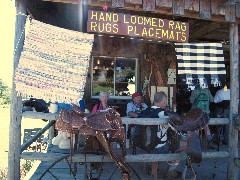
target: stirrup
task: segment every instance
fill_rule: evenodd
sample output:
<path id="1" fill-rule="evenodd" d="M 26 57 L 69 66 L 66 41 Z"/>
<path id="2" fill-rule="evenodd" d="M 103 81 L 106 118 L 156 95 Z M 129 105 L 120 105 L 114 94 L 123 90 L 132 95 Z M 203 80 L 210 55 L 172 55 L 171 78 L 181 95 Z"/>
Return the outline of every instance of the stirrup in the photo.
<path id="1" fill-rule="evenodd" d="M 167 164 L 171 166 L 176 166 L 181 162 L 178 160 L 173 160 L 171 161 L 167 161 Z"/>
<path id="2" fill-rule="evenodd" d="M 182 179 L 185 180 L 186 180 L 185 176 L 186 177 L 187 170 L 188 168 L 186 164 L 184 170 L 182 174 Z M 194 176 L 190 179 L 192 180 L 196 180 L 196 173 L 193 169 L 191 164 L 191 168 L 193 175 Z"/>

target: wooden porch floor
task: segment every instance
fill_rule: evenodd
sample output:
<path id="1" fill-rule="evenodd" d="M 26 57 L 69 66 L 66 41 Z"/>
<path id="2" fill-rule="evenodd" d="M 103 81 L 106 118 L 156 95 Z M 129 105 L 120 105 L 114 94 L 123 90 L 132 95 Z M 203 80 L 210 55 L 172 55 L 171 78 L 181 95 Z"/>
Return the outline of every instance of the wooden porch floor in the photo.
<path id="1" fill-rule="evenodd" d="M 205 159 L 199 164 L 194 164 L 194 169 L 197 173 L 197 179 L 204 179 L 208 180 L 212 179 L 225 180 L 227 179 L 227 174 L 228 158 L 221 158 L 219 159 Z M 50 169 L 51 173 L 56 177 L 53 177 L 50 173 L 46 173 L 42 180 L 47 180 L 58 179 L 62 180 L 69 179 L 75 179 L 70 173 L 69 165 L 65 162 L 61 161 L 61 162 L 57 163 L 54 167 Z M 105 162 L 103 164 L 103 170 L 101 175 L 99 179 L 104 179 L 102 180 L 109 179 L 123 179 L 115 163 Z M 136 171 L 142 180 L 150 180 L 154 178 L 151 174 L 151 163 L 137 163 L 135 162 L 130 164 Z M 46 169 L 48 167 L 53 163 L 51 162 L 44 162 L 42 161 L 36 169 L 32 170 L 33 174 L 27 179 L 37 180 Z M 159 162 L 158 175 L 158 179 L 167 179 L 166 174 L 169 166 L 166 162 Z M 84 179 L 84 165 L 77 164 L 77 174 L 76 179 Z M 62 152 L 56 146 L 52 146 L 47 153 L 52 153 L 53 157 L 55 153 Z M 227 150 L 228 146 L 221 145 L 219 150 Z M 97 171 L 93 170 L 92 178 L 97 177 Z M 138 179 L 134 174 L 131 178 L 132 180 Z M 180 170 L 183 170 L 184 166 L 184 163 L 180 166 Z M 191 176 L 190 170 L 188 170 L 188 176 Z M 89 163 L 87 166 L 87 170 L 89 170 Z M 212 150 L 208 150 L 209 152 L 214 151 Z M 181 177 L 177 177 L 179 178 L 174 179 L 181 179 Z M 114 172 L 115 168 L 117 170 Z M 128 152 L 130 154 L 132 153 Z"/>

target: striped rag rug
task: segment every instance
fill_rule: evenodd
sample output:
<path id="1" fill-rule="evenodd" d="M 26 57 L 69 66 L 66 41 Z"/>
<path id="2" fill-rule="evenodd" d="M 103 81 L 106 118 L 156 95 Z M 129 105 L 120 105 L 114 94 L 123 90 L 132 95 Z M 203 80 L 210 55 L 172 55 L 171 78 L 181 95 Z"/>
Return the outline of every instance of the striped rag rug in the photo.
<path id="1" fill-rule="evenodd" d="M 89 64 L 89 59 L 91 54 L 94 38 L 93 34 L 82 33 L 57 27 L 34 20 L 32 20 L 29 27 L 29 31 L 26 36 L 23 48 L 18 65 L 15 73 L 14 80 L 17 92 L 24 97 L 31 97 L 43 99 L 47 101 L 56 102 L 54 101 L 69 103 L 78 103 L 83 96 Z"/>
<path id="2" fill-rule="evenodd" d="M 190 85 L 193 85 L 196 78 L 202 87 L 208 87 L 209 84 L 213 84 L 215 87 L 220 85 L 225 82 L 226 77 L 226 73 L 224 57 L 223 53 L 222 44 L 220 43 L 175 43 L 175 47 L 177 59 L 177 65 L 178 65 L 177 69 L 178 79 L 179 77 L 182 83 Z"/>

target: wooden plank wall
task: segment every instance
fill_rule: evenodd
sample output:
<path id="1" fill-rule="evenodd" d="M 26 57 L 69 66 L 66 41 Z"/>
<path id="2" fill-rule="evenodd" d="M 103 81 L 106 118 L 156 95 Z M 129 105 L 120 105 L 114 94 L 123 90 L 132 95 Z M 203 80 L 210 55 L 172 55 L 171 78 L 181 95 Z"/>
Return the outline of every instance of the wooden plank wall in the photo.
<path id="1" fill-rule="evenodd" d="M 219 21 L 236 22 L 236 17 L 239 18 L 239 10 L 240 12 L 239 4 L 234 4 L 224 3 L 220 0 L 143 0 L 142 2 L 138 0 L 125 0 L 125 8 L 131 10 L 146 11 L 150 11 L 154 13 L 158 13 L 170 15 L 177 15 L 194 18 L 199 19 L 206 19 L 215 21 Z M 98 4 L 91 3 L 90 5 L 102 5 L 97 3 Z M 124 0 L 111 0 L 114 1 L 118 1 L 122 2 Z M 135 5 L 139 5 L 137 7 L 137 9 Z"/>
<path id="2" fill-rule="evenodd" d="M 211 19 L 211 4 L 210 0 L 200 0 L 200 6 L 199 13 L 199 17 L 205 19 Z"/>
<path id="3" fill-rule="evenodd" d="M 240 3 L 236 5 L 236 17 L 240 19 Z"/>
<path id="4" fill-rule="evenodd" d="M 211 0 L 211 9 L 212 15 L 225 15 L 225 9 L 223 5 L 222 7 L 221 1 L 222 0 Z"/>
<path id="5" fill-rule="evenodd" d="M 143 10 L 146 11 L 155 11 L 155 7 L 156 9 L 155 4 L 155 0 L 143 0 Z"/>
<path id="6" fill-rule="evenodd" d="M 106 5 L 110 7 L 120 8 L 130 10 L 145 11 L 149 11 L 153 13 L 156 13 L 170 15 L 178 15 L 198 19 L 206 19 L 214 21 L 219 21 L 236 22 L 240 23 L 240 3 L 233 3 L 220 0 L 84 0 L 80 1 L 76 0 L 45 0 L 43 1 L 61 2 L 75 4 L 82 3 L 86 3 L 92 6 L 104 6 Z"/>
<path id="7" fill-rule="evenodd" d="M 139 75 L 139 87 L 138 91 L 140 91 L 143 85 L 145 77 L 151 80 L 149 86 L 168 86 L 167 81 L 168 80 L 167 73 L 169 67 L 172 62 L 176 61 L 176 57 L 174 47 L 170 44 L 165 43 L 165 44 L 154 43 L 138 42 L 134 40 L 127 38 L 112 38 L 108 36 L 97 36 L 96 34 L 92 52 L 92 56 L 100 56 L 121 57 L 138 58 L 138 62 L 139 68 L 138 67 Z M 85 88 L 85 99 L 90 99 L 91 85 L 90 70 L 89 75 L 87 79 L 87 83 Z M 147 96 L 146 98 L 147 102 L 150 102 L 150 97 L 147 91 Z"/>
<path id="8" fill-rule="evenodd" d="M 180 15 L 184 15 L 184 6 L 185 8 L 184 4 L 184 0 L 173 0 L 172 6 L 172 10 L 173 14 Z"/>
<path id="9" fill-rule="evenodd" d="M 156 6 L 158 7 L 167 8 L 171 8 L 172 6 L 172 0 L 156 0 Z"/>
<path id="10" fill-rule="evenodd" d="M 149 89 L 147 89 L 147 96 L 146 100 L 149 104 L 150 102 L 150 88 L 151 86 L 155 86 L 168 87 L 167 80 L 168 82 L 167 72 L 170 67 L 170 64 L 172 64 L 172 62 L 176 62 L 176 58 L 175 51 L 174 47 L 170 44 L 158 44 L 154 43 L 156 44 L 144 44 L 143 51 L 142 53 L 146 55 L 146 59 L 143 59 L 141 62 L 142 67 L 140 70 L 141 74 L 142 72 L 141 82 L 143 82 L 145 77 L 146 77 L 150 80 Z M 175 94 L 176 86 L 174 85 L 169 85 L 174 87 L 174 93 L 173 101 L 177 100 L 176 99 Z"/>
<path id="11" fill-rule="evenodd" d="M 141 55 L 142 45 L 138 43 L 137 43 L 136 39 L 124 38 L 117 37 L 101 36 L 95 35 L 95 37 L 92 52 L 92 56 L 101 56 L 118 57 L 139 58 L 139 60 L 141 59 Z M 84 97 L 86 101 L 87 107 L 87 109 L 91 110 L 94 104 L 98 103 L 99 102 L 95 99 L 91 99 L 91 71 L 92 67 L 90 62 L 90 67 L 87 69 L 89 70 L 86 82 L 84 93 Z M 128 101 L 124 100 L 112 100 L 111 98 L 110 104 L 115 105 L 119 107 L 119 113 L 123 116 L 125 116 L 125 112 L 126 105 Z"/>
<path id="12" fill-rule="evenodd" d="M 225 20 L 229 22 L 236 22 L 236 12 L 235 5 L 230 5 L 226 8 L 225 15 Z"/>
<path id="13" fill-rule="evenodd" d="M 184 8 L 185 10 L 194 11 L 198 12 L 199 10 L 199 0 L 185 0 L 185 7 Z"/>
<path id="14" fill-rule="evenodd" d="M 112 7 L 124 7 L 124 0 L 112 0 Z"/>

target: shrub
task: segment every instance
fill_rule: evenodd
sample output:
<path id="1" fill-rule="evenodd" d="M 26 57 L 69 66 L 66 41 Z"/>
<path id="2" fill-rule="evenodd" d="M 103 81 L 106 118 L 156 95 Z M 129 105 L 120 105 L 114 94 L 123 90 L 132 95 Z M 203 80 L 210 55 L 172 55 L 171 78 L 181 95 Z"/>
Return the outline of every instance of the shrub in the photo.
<path id="1" fill-rule="evenodd" d="M 34 160 L 21 160 L 21 167 L 20 168 L 21 178 L 22 180 L 31 169 L 33 165 Z"/>
<path id="2" fill-rule="evenodd" d="M 1 166 L 0 171 L 0 180 L 7 180 L 7 170 L 9 169 L 6 168 L 2 168 Z"/>
<path id="3" fill-rule="evenodd" d="M 8 86 L 4 85 L 4 84 L 0 78 L 0 105 L 7 105 L 11 103 L 11 90 Z"/>

